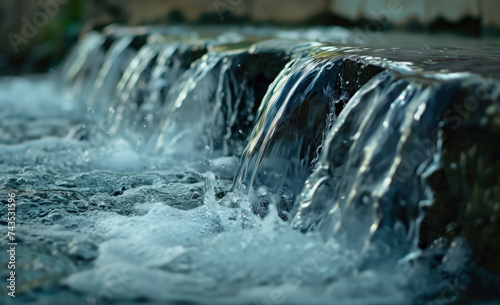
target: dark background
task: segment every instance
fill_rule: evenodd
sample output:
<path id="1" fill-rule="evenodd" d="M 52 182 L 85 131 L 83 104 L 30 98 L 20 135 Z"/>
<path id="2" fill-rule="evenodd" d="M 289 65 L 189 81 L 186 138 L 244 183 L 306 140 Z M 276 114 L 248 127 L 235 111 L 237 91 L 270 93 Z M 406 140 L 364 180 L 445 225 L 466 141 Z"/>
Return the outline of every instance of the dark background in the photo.
<path id="1" fill-rule="evenodd" d="M 500 25 L 500 1 L 494 0 L 88 0 L 0 0 L 0 75 L 43 72 L 57 65 L 75 42 L 87 31 L 101 28 L 112 23 L 131 25 L 188 23 L 193 24 L 242 24 L 290 26 L 339 25 L 346 27 L 356 27 L 366 31 L 383 31 L 452 32 L 470 36 L 498 36 Z"/>

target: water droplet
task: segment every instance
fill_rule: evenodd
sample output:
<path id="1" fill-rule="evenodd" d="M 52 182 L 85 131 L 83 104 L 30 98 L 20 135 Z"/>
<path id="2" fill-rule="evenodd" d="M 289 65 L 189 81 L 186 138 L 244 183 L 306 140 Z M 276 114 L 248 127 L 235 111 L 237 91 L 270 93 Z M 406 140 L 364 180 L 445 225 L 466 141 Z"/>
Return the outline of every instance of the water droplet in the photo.
<path id="1" fill-rule="evenodd" d="M 259 196 L 263 196 L 267 195 L 267 189 L 263 186 L 262 186 L 257 189 L 257 193 Z"/>

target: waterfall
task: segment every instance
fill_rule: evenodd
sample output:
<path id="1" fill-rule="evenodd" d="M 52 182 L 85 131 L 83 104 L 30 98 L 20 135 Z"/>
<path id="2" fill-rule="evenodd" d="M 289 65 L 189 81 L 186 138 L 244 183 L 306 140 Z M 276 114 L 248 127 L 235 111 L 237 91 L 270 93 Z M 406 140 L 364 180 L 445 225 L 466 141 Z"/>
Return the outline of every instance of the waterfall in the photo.
<path id="1" fill-rule="evenodd" d="M 270 86 L 259 110 L 258 117 L 243 154 L 242 164 L 235 178 L 235 189 L 245 188 L 249 190 L 255 187 L 264 187 L 274 192 L 281 193 L 282 197 L 291 199 L 279 203 L 280 212 L 289 211 L 294 198 L 300 190 L 300 186 L 311 172 L 318 158 L 327 133 L 350 98 L 363 84 L 370 77 L 380 72 L 381 68 L 372 66 L 361 57 L 343 57 L 335 54 L 336 48 L 318 47 L 301 54 L 290 62 Z M 350 75 L 350 68 L 358 69 L 364 72 Z M 262 207 L 255 207 L 262 214 L 266 204 Z"/>
<path id="2" fill-rule="evenodd" d="M 149 81 L 154 63 L 161 49 L 161 45 L 150 43 L 143 46 L 132 60 L 123 74 L 116 87 L 117 95 L 117 99 L 116 103 L 110 106 L 110 115 L 109 120 L 111 124 L 109 131 L 112 134 L 117 133 L 123 121 L 127 123 L 136 123 L 130 118 L 133 116 L 132 112 L 139 110 L 144 101 L 144 98 L 148 89 L 147 85 Z"/>
<path id="3" fill-rule="evenodd" d="M 101 65 L 104 59 L 105 50 L 103 48 L 106 41 L 105 37 L 101 34 L 96 32 L 92 32 L 87 35 L 85 40 L 75 47 L 72 52 L 67 58 L 60 71 L 60 82 L 63 87 L 63 90 L 67 90 L 71 97 L 77 97 L 83 100 L 86 100 L 81 97 L 87 95 L 91 90 L 94 81 L 97 77 Z"/>
<path id="4" fill-rule="evenodd" d="M 430 236 L 420 236 L 420 226 L 423 220 L 436 217 L 425 213 L 431 206 L 440 204 L 436 190 L 437 181 L 433 181 L 433 176 L 454 161 L 443 158 L 443 142 L 455 132 L 457 117 L 448 115 L 458 105 L 464 105 L 467 112 L 476 111 L 479 104 L 488 105 L 498 101 L 498 89 L 491 90 L 494 94 L 476 100 L 474 91 L 485 83 L 483 79 L 464 74 L 440 76 L 429 75 L 423 78 L 386 72 L 375 77 L 358 91 L 352 98 L 333 126 L 326 141 L 324 150 L 314 172 L 306 183 L 294 209 L 292 225 L 302 231 L 321 231 L 325 237 L 336 236 L 337 240 L 344 240 L 348 245 L 368 248 L 371 241 L 381 242 L 393 249 L 404 249 L 400 245 L 415 249 L 431 242 Z"/>
<path id="5" fill-rule="evenodd" d="M 252 45 L 246 44 L 219 45 L 216 51 L 206 54 L 200 59 L 194 62 L 192 66 L 180 76 L 165 98 L 165 104 L 162 114 L 161 130 L 156 141 L 155 148 L 157 152 L 166 149 L 172 151 L 179 147 L 194 151 L 206 150 L 215 154 L 221 154 L 226 156 L 231 154 L 240 155 L 245 141 L 251 128 L 262 97 L 270 83 L 283 67 L 295 48 L 301 48 L 300 44 L 288 42 L 278 44 L 272 41 L 268 41 Z"/>
<path id="6" fill-rule="evenodd" d="M 131 45 L 136 36 L 118 31 L 119 35 L 90 34 L 68 60 L 62 74 L 74 93 L 83 90 L 82 81 L 93 85 L 87 104 L 107 112 L 108 133 L 112 135 L 120 131 L 137 143 L 137 147 L 144 145 L 157 154 L 176 154 L 180 158 L 236 156 L 242 158 L 234 177 L 232 191 L 249 195 L 253 212 L 263 217 L 268 213 L 269 203 L 276 207 L 280 217 L 302 232 L 320 232 L 326 240 L 334 238 L 357 250 L 376 255 L 370 252 L 393 251 L 397 259 L 428 244 L 438 235 L 422 233 L 422 222 L 430 222 L 425 211 L 436 206 L 435 186 L 428 181 L 444 166 L 442 147 L 443 130 L 450 124 L 448 110 L 458 100 L 465 100 L 460 90 L 473 88 L 475 76 L 466 73 L 422 74 L 412 64 L 368 56 L 369 50 L 290 40 L 267 40 L 259 42 L 241 42 L 239 37 L 228 43 L 228 36 L 215 40 L 172 41 L 162 35 L 150 34 L 134 51 Z M 101 53 L 98 64 L 91 57 L 103 52 L 106 39 L 114 41 L 104 57 Z M 483 103 L 493 103 L 497 97 L 490 94 Z M 103 60 L 99 73 L 95 71 Z"/>
<path id="7" fill-rule="evenodd" d="M 135 53 L 135 50 L 130 46 L 134 39 L 134 35 L 126 35 L 111 44 L 110 50 L 106 54 L 101 68 L 95 80 L 94 84 L 85 105 L 93 108 L 96 112 L 101 113 L 106 110 L 110 103 L 108 101 L 114 97 L 111 94 L 114 88 L 117 84 L 121 76 L 129 65 L 131 59 Z"/>
<path id="8" fill-rule="evenodd" d="M 45 81 L 20 80 L 0 84 L 8 111 L 1 115 L 0 137 L 15 145 L 0 144 L 6 156 L 0 163 L 0 185 L 17 194 L 25 252 L 47 253 L 34 255 L 41 262 L 19 265 L 26 274 L 26 292 L 43 278 L 55 278 L 44 298 L 50 303 L 63 291 L 76 300 L 101 293 L 103 288 L 112 286 L 118 269 L 124 287 L 113 292 L 113 302 L 143 301 L 242 304 L 320 304 L 411 303 L 436 304 L 453 288 L 463 300 L 474 299 L 483 285 L 496 286 L 497 263 L 499 182 L 500 88 L 498 81 L 469 71 L 471 64 L 464 55 L 452 57 L 442 49 L 381 49 L 356 45 L 349 30 L 322 28 L 306 30 L 240 29 L 169 27 L 109 27 L 100 32 L 89 32 L 58 69 L 56 91 Z M 62 257 L 60 268 L 30 269 L 32 265 L 52 266 L 52 256 Z M 478 274 L 487 274 L 490 280 L 474 282 Z M 42 230 L 49 241 L 39 239 Z M 44 116 L 44 108 L 50 109 L 50 116 Z M 22 103 L 11 102 L 20 95 Z"/>

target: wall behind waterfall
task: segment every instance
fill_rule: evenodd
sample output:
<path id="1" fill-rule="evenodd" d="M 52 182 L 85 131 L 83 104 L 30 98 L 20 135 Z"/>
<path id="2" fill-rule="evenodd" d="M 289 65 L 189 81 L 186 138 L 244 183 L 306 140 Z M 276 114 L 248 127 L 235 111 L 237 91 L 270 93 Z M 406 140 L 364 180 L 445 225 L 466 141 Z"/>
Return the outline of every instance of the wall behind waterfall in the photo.
<path id="1" fill-rule="evenodd" d="M 494 0 L 167 0 L 0 0 L 0 74 L 11 74 L 43 72 L 56 65 L 80 35 L 94 29 L 100 29 L 111 23 L 117 23 L 129 25 L 193 23 L 200 24 L 272 24 L 285 26 L 338 25 L 357 29 L 364 33 L 375 33 L 381 31 L 395 30 L 432 32 L 441 31 L 449 31 L 474 36 L 494 36 L 500 34 L 500 1 Z"/>
<path id="2" fill-rule="evenodd" d="M 227 22 L 262 22 L 280 24 L 329 24 L 351 26 L 367 26 L 372 30 L 396 29 L 434 31 L 453 31 L 471 35 L 498 34 L 500 27 L 500 17 L 497 13 L 500 8 L 500 1 L 494 0 L 189 0 L 147 0 L 143 1 L 129 0 L 93 0 L 88 3 L 87 18 L 94 20 L 93 24 L 105 23 L 111 20 L 134 25 L 155 23 L 186 22 L 214 23 Z"/>
<path id="3" fill-rule="evenodd" d="M 86 3 L 82 0 L 0 0 L 0 75 L 39 72 L 43 72 L 56 65 L 77 39 L 84 23 L 84 11 Z"/>

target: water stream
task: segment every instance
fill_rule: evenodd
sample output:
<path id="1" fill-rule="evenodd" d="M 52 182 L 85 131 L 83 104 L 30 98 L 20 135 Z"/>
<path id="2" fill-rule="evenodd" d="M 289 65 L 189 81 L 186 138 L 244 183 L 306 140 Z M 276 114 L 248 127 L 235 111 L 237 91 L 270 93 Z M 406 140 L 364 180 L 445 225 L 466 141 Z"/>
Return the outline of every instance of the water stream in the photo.
<path id="1" fill-rule="evenodd" d="M 483 137 L 498 133 L 499 82 L 480 73 L 469 73 L 469 63 L 441 72 L 443 63 L 452 60 L 438 47 L 418 49 L 422 57 L 410 59 L 412 51 L 361 46 L 343 29 L 278 30 L 242 29 L 237 33 L 230 30 L 174 28 L 170 30 L 111 28 L 111 34 L 90 33 L 57 71 L 41 76 L 0 79 L 0 186 L 3 194 L 15 192 L 17 203 L 17 295 L 14 301 L 2 293 L 1 304 L 442 304 L 473 300 L 493 301 L 499 289 L 497 278 L 475 264 L 468 236 L 473 230 L 440 239 L 455 216 L 436 217 L 447 193 L 436 180 L 443 173 L 458 176 L 469 163 L 456 159 L 449 139 L 471 130 L 485 130 Z M 459 103 L 468 116 L 447 112 Z M 7 234 L 7 215 L 2 213 L 0 231 Z M 484 285 L 497 290 L 479 297 Z M 181 40 L 177 31 L 192 31 Z M 471 141 L 484 141 L 474 135 Z"/>

